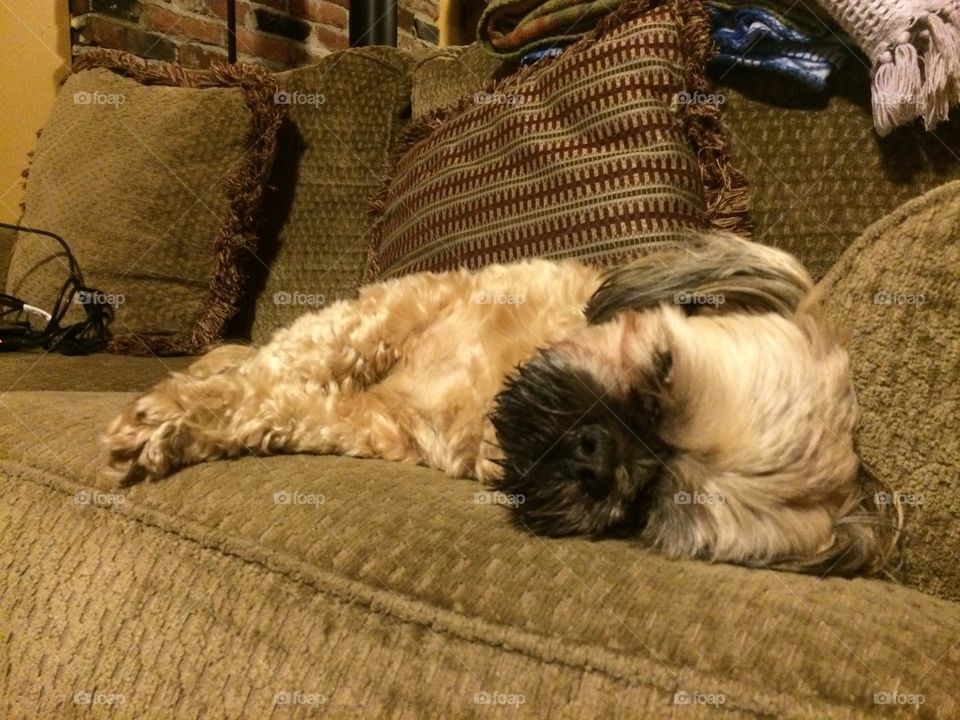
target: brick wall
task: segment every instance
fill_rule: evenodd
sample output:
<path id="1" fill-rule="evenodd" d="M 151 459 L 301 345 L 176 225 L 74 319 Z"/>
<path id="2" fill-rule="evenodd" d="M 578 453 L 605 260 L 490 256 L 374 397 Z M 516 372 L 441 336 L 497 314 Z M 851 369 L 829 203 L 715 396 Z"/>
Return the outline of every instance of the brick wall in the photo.
<path id="1" fill-rule="evenodd" d="M 73 55 L 81 54 L 86 47 L 94 46 L 123 49 L 145 58 L 179 62 L 188 67 L 204 68 L 214 60 L 227 60 L 226 0 L 70 0 Z M 309 64 L 330 52 L 348 47 L 348 0 L 237 0 L 237 59 L 248 62 L 258 61 L 275 70 Z M 398 18 L 400 47 L 437 43 L 437 0 L 400 0 Z"/>

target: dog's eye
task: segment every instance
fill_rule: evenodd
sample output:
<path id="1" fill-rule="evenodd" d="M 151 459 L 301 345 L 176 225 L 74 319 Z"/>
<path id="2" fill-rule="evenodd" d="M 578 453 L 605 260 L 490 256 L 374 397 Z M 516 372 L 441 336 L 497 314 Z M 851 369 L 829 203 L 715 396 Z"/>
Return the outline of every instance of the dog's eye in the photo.
<path id="1" fill-rule="evenodd" d="M 597 440 L 591 435 L 582 435 L 579 442 L 581 451 L 589 456 L 594 454 L 597 449 Z"/>
<path id="2" fill-rule="evenodd" d="M 665 384 L 669 383 L 671 372 L 673 365 L 673 353 L 669 350 L 662 350 L 656 353 L 654 360 L 654 367 L 655 383 L 657 387 L 661 387 Z"/>
<path id="3" fill-rule="evenodd" d="M 596 473 L 592 470 L 588 468 L 581 468 L 578 472 L 578 479 L 582 482 L 589 485 L 595 483 L 597 478 Z"/>
<path id="4" fill-rule="evenodd" d="M 636 389 L 631 391 L 628 400 L 630 414 L 646 424 L 654 424 L 660 419 L 661 411 L 660 405 L 655 396 L 648 392 L 643 392 Z"/>

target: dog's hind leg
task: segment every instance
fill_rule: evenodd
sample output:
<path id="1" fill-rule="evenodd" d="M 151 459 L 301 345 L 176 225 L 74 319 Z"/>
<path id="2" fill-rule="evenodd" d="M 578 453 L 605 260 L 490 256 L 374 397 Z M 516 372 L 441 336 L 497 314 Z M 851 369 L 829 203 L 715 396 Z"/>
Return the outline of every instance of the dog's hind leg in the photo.
<path id="1" fill-rule="evenodd" d="M 337 453 L 361 457 L 379 457 L 396 461 L 421 462 L 423 458 L 414 431 L 425 423 L 399 398 L 379 386 L 366 391 L 344 393 L 337 390 L 309 389 L 299 381 L 274 376 L 258 354 L 237 365 L 201 377 L 178 372 L 129 405 L 109 426 L 102 439 L 110 455 L 110 467 L 123 485 L 163 477 L 182 467 L 206 461 L 252 454 L 272 454 L 290 452 Z"/>
<path id="2" fill-rule="evenodd" d="M 241 370 L 256 354 L 238 362 L 219 365 L 227 353 L 219 352 L 219 359 L 207 355 L 183 373 L 175 373 L 127 406 L 110 424 L 101 437 L 101 442 L 109 453 L 110 468 L 122 484 L 131 484 L 147 478 L 160 478 L 185 465 L 240 454 L 252 439 L 235 436 L 241 413 L 259 403 L 259 392 L 244 376 Z"/>
<path id="3" fill-rule="evenodd" d="M 162 477 L 183 466 L 217 458 L 232 457 L 248 452 L 328 452 L 410 459 L 403 443 L 379 445 L 364 423 L 387 432 L 382 422 L 394 411 L 385 408 L 390 398 L 354 400 L 386 377 L 402 353 L 406 340 L 424 331 L 463 290 L 463 273 L 421 274 L 363 288 L 357 300 L 337 302 L 321 311 L 305 314 L 288 327 L 278 330 L 268 344 L 258 349 L 228 346 L 212 351 L 184 372 L 175 374 L 129 405 L 110 425 L 101 440 L 110 454 L 110 465 L 124 483 Z M 296 428 L 308 429 L 321 428 L 307 441 L 295 432 Z M 363 401 L 371 406 L 365 416 L 360 409 Z M 328 409 L 318 417 L 320 407 Z"/>

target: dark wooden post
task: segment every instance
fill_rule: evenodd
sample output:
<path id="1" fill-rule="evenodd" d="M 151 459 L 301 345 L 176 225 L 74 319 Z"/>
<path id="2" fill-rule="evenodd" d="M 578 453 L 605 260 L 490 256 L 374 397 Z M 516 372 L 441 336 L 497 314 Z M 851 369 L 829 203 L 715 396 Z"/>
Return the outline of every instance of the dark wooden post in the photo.
<path id="1" fill-rule="evenodd" d="M 349 41 L 351 47 L 357 47 L 375 45 L 397 46 L 397 0 L 351 0 L 349 12 Z"/>
<path id="2" fill-rule="evenodd" d="M 227 0 L 227 16 L 226 20 L 228 35 L 228 62 L 232 64 L 236 63 L 237 59 L 236 17 L 236 0 Z"/>

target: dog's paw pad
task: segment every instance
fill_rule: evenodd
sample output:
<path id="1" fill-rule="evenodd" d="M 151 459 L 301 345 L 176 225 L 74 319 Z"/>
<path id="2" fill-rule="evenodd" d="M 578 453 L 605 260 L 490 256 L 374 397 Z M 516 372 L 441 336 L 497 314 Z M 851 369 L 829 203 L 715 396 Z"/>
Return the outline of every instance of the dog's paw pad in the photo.
<path id="1" fill-rule="evenodd" d="M 101 437 L 101 443 L 109 454 L 109 474 L 119 486 L 127 486 L 149 479 L 158 479 L 170 474 L 179 464 L 178 449 L 181 445 L 181 421 L 169 419 L 169 413 L 157 412 L 157 405 L 144 401 L 150 398 L 142 398 L 121 413 L 110 425 Z"/>

